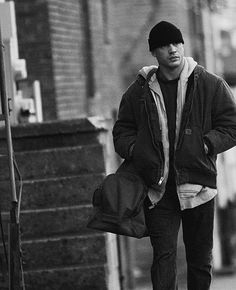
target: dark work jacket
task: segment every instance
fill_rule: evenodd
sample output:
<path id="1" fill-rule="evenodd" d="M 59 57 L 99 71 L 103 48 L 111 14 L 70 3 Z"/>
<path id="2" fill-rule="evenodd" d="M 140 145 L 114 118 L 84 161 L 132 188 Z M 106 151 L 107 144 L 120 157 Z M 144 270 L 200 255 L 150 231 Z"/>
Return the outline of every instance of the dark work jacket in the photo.
<path id="1" fill-rule="evenodd" d="M 209 187 L 216 188 L 216 160 L 217 154 L 229 149 L 236 145 L 236 107 L 234 97 L 231 92 L 229 87 L 223 79 L 207 71 L 202 67 L 197 65 L 192 74 L 192 83 L 188 89 L 183 110 L 179 136 L 174 156 L 174 160 L 175 176 L 177 185 L 188 183 L 198 184 Z M 115 149 L 120 156 L 125 159 L 119 170 L 122 171 L 129 171 L 137 173 L 143 178 L 147 186 L 156 186 L 160 181 L 163 175 L 164 158 L 160 125 L 156 106 L 147 82 L 146 83 L 142 76 L 138 76 L 124 94 L 121 101 L 117 120 L 113 129 L 113 137 Z M 209 148 L 209 154 L 206 154 L 204 147 L 205 142 Z M 134 147 L 131 154 L 131 148 L 132 144 Z"/>

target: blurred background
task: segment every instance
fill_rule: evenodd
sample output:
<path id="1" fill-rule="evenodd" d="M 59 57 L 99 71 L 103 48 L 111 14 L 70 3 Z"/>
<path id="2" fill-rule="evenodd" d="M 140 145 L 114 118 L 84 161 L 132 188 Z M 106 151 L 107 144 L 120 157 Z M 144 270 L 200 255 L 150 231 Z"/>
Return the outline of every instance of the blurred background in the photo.
<path id="1" fill-rule="evenodd" d="M 69 120 L 99 116 L 110 121 L 111 127 L 116 118 L 121 95 L 143 66 L 155 64 L 155 59 L 149 54 L 147 39 L 151 27 L 161 20 L 167 20 L 177 25 L 183 32 L 186 56 L 191 56 L 201 65 L 205 66 L 208 70 L 221 76 L 227 81 L 232 90 L 236 95 L 236 2 L 232 0 L 90 0 L 22 0 L 8 1 L 0 0 L 0 19 L 6 59 L 7 91 L 11 101 L 11 120 L 13 125 Z M 234 148 L 218 156 L 218 190 L 214 242 L 214 277 L 213 290 L 220 289 L 233 290 L 236 283 L 236 150 Z M 149 271 L 152 254 L 148 239 L 136 240 L 123 237 L 116 237 L 119 287 L 114 289 L 151 289 Z M 185 289 L 185 281 L 186 269 L 184 265 L 184 251 L 180 231 L 179 255 L 178 259 L 180 290 Z M 107 173 L 119 165 L 120 159 L 112 152 L 113 162 Z"/>

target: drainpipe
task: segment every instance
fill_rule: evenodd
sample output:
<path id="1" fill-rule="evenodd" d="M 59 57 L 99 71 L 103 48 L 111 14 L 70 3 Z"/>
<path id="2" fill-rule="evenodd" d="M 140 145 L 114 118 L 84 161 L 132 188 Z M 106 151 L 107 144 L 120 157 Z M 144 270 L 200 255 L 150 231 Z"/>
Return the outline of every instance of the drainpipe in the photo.
<path id="1" fill-rule="evenodd" d="M 90 104 L 95 95 L 95 79 L 94 72 L 93 51 L 93 42 L 91 28 L 91 16 L 89 7 L 90 3 L 91 2 L 87 0 L 83 0 L 82 3 L 82 8 L 84 20 L 84 66 L 85 70 L 86 88 L 86 111 L 87 115 L 90 115 L 91 107 L 90 109 Z"/>

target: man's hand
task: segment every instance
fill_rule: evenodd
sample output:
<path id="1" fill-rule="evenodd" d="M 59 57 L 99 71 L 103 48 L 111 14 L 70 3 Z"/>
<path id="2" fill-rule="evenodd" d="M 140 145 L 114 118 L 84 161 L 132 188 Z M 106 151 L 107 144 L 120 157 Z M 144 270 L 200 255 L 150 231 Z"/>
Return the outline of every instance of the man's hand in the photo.
<path id="1" fill-rule="evenodd" d="M 204 143 L 204 149 L 206 154 L 210 153 L 209 152 L 208 146 Z"/>

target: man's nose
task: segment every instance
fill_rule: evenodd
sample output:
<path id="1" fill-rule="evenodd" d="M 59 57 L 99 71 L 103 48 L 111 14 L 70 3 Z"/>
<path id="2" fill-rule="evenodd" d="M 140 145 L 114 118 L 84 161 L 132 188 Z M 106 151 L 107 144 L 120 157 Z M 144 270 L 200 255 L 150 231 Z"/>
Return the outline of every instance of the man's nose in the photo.
<path id="1" fill-rule="evenodd" d="M 176 50 L 177 50 L 175 45 L 173 44 L 169 44 L 169 48 L 168 48 L 170 53 L 176 52 Z"/>

